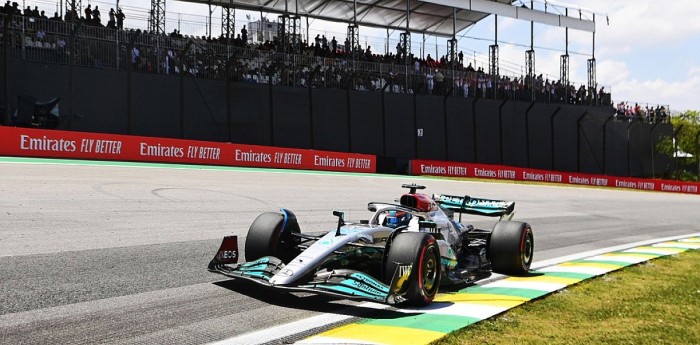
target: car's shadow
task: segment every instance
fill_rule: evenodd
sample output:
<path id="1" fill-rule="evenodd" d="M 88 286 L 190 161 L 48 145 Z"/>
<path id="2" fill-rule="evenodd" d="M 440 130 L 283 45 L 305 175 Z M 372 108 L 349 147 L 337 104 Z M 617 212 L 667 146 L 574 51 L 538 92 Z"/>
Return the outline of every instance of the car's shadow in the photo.
<path id="1" fill-rule="evenodd" d="M 286 308 L 291 308 L 309 311 L 345 315 L 353 317 L 367 317 L 372 314 L 381 312 L 380 309 L 347 303 L 348 299 L 336 298 L 329 296 L 308 292 L 298 292 L 282 291 L 241 279 L 231 279 L 212 283 L 215 285 L 260 301 L 269 304 Z"/>
<path id="2" fill-rule="evenodd" d="M 347 303 L 348 299 L 338 298 L 310 292 L 298 292 L 282 291 L 242 279 L 230 279 L 212 283 L 215 285 L 271 305 L 287 308 L 357 317 L 371 317 L 377 319 L 391 319 L 420 314 L 422 309 L 439 309 L 453 304 L 453 302 L 434 302 L 425 307 L 418 308 L 387 306 L 388 309 L 383 309 Z M 455 293 L 466 288 L 478 285 L 473 283 L 465 283 L 441 287 L 439 293 Z M 513 277 L 534 277 L 544 275 L 534 271 Z"/>

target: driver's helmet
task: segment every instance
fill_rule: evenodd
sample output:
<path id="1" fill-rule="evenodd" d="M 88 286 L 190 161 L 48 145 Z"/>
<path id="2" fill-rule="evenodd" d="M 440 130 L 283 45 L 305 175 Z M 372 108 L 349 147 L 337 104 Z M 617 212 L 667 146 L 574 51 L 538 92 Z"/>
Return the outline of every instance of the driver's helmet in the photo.
<path id="1" fill-rule="evenodd" d="M 412 215 L 409 212 L 392 210 L 387 212 L 384 222 L 384 226 L 392 228 L 397 228 L 401 226 L 408 226 L 411 219 L 412 219 Z"/>

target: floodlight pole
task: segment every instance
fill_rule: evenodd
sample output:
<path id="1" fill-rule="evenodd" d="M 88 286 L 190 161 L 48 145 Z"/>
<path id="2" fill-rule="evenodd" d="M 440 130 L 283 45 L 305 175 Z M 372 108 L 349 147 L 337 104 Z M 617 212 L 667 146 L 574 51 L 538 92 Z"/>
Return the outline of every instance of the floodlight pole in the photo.
<path id="1" fill-rule="evenodd" d="M 602 99 L 598 99 L 596 75 L 595 45 L 595 28 L 592 34 L 592 52 L 591 59 L 587 59 L 588 88 L 591 93 L 592 91 L 591 99 L 596 100 L 595 105 L 602 105 Z M 595 25 L 595 14 L 594 12 L 593 17 L 594 27 Z"/>
<path id="2" fill-rule="evenodd" d="M 80 0 L 64 0 L 65 4 L 64 8 L 66 9 L 66 13 L 71 13 L 71 15 L 67 21 L 73 22 L 74 20 L 78 20 L 80 17 L 82 9 L 82 1 Z"/>
<path id="3" fill-rule="evenodd" d="M 526 51 L 526 60 L 527 82 L 527 86 L 530 91 L 531 101 L 535 101 L 534 85 L 535 63 L 534 38 L 534 21 L 531 21 L 531 27 L 530 34 L 531 42 L 530 49 Z M 534 9 L 534 1 L 531 1 L 531 9 L 535 10 Z"/>
<path id="4" fill-rule="evenodd" d="M 222 34 L 226 40 L 226 44 L 230 44 L 235 37 L 235 7 L 233 7 L 232 2 L 234 0 L 229 0 L 229 4 L 225 6 L 222 6 Z"/>
<path id="5" fill-rule="evenodd" d="M 402 37 L 402 52 L 404 55 L 404 60 L 406 65 L 410 65 L 410 57 L 409 57 L 411 50 L 410 17 L 410 0 L 405 1 L 407 5 L 406 12 L 406 29 L 404 34 Z"/>
<path id="6" fill-rule="evenodd" d="M 498 80 L 499 68 L 499 58 L 498 39 L 497 41 L 498 33 L 498 15 L 494 15 L 495 30 L 494 44 L 489 46 L 489 73 L 492 80 L 492 96 L 495 100 L 496 94 Z"/>
<path id="7" fill-rule="evenodd" d="M 560 80 L 565 89 L 564 96 L 565 98 L 564 103 L 567 104 L 569 103 L 569 65 L 568 42 L 568 33 L 569 29 L 567 26 L 565 29 L 565 54 L 560 56 Z M 568 7 L 565 11 L 566 16 L 568 17 Z"/>
<path id="8" fill-rule="evenodd" d="M 157 35 L 165 34 L 165 14 L 166 12 L 165 7 L 166 5 L 165 0 L 151 0 L 151 9 L 149 19 L 148 21 L 149 25 L 148 29 Z M 211 12 L 210 10 L 209 20 L 211 23 Z"/>

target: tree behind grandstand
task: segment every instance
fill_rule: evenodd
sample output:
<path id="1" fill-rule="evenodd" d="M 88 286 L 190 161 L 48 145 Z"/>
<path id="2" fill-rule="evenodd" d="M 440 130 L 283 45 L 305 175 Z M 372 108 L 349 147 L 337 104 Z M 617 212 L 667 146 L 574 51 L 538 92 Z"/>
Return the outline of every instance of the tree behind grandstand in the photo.
<path id="1" fill-rule="evenodd" d="M 700 161 L 700 111 L 694 110 L 688 110 L 677 116 L 672 117 L 671 121 L 675 135 L 675 141 L 673 136 L 663 136 L 657 144 L 657 149 L 660 153 L 672 158 L 670 161 L 671 167 L 669 175 L 664 177 L 687 181 L 699 181 Z"/>

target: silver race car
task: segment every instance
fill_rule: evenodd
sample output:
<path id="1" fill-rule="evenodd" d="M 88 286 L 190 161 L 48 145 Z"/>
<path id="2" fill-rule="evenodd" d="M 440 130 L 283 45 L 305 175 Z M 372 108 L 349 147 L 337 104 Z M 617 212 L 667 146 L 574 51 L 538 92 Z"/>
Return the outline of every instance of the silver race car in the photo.
<path id="1" fill-rule="evenodd" d="M 255 219 L 249 229 L 245 244 L 245 263 L 236 264 L 240 256 L 236 236 L 225 237 L 217 253 L 208 266 L 209 271 L 238 279 L 244 279 L 277 289 L 312 292 L 346 298 L 354 298 L 393 304 L 420 306 L 430 304 L 441 286 L 469 284 L 489 276 L 493 272 L 510 275 L 522 275 L 527 273 L 533 259 L 534 239 L 530 224 L 510 220 L 514 214 L 514 202 L 459 196 L 435 194 L 431 196 L 416 192 L 426 187 L 412 184 L 401 186 L 410 190 L 398 199 L 398 203 L 369 202 L 367 209 L 373 213 L 368 219 L 357 222 L 346 222 L 343 211 L 332 212 L 338 219 L 337 227 L 319 237 L 301 232 L 296 217 L 291 211 L 283 209 L 278 213 L 263 213 Z M 499 217 L 492 230 L 482 230 L 461 222 L 462 214 Z"/>

